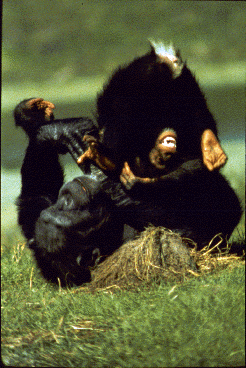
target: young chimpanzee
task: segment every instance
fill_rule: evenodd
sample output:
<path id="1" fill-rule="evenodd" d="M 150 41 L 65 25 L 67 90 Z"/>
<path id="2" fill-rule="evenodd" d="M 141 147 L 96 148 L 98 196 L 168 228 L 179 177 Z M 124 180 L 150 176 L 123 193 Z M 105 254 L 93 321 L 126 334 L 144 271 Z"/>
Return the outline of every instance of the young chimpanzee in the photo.
<path id="1" fill-rule="evenodd" d="M 218 142 L 216 124 L 207 107 L 206 102 L 192 74 L 173 48 L 166 50 L 163 45 L 153 43 L 151 52 L 116 72 L 98 99 L 98 128 L 91 120 L 82 118 L 54 120 L 53 111 L 54 105 L 41 99 L 31 99 L 23 101 L 15 109 L 15 123 L 23 127 L 30 139 L 22 169 L 22 190 L 18 201 L 19 221 L 45 277 L 55 283 L 58 277 L 62 284 L 80 284 L 90 280 L 89 267 L 95 265 L 95 259 L 108 255 L 121 245 L 125 236 L 123 228 L 126 223 L 132 230 L 141 231 L 149 224 L 166 227 L 196 241 L 200 247 L 207 243 L 217 232 L 229 237 L 239 221 L 241 214 L 240 204 L 234 192 L 217 169 L 225 163 L 226 157 Z M 85 175 L 63 186 L 63 173 L 57 156 L 68 152 L 88 171 L 91 161 L 97 166 L 91 165 L 92 176 Z"/>

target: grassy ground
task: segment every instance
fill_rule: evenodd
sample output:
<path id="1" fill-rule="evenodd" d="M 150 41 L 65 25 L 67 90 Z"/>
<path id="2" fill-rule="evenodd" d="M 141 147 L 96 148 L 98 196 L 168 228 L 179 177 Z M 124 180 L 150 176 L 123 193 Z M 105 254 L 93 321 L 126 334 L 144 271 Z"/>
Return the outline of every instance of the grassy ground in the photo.
<path id="1" fill-rule="evenodd" d="M 244 366 L 245 311 L 244 298 L 245 288 L 244 284 L 245 268 L 242 261 L 232 262 L 225 270 L 197 278 L 192 278 L 181 283 L 144 286 L 133 291 L 118 289 L 101 289 L 91 293 L 85 288 L 69 289 L 59 289 L 45 282 L 41 277 L 32 259 L 30 251 L 26 248 L 24 243 L 15 243 L 15 246 L 2 246 L 2 359 L 4 364 L 14 366 L 73 367 L 115 367 L 204 366 L 208 367 L 229 366 Z"/>

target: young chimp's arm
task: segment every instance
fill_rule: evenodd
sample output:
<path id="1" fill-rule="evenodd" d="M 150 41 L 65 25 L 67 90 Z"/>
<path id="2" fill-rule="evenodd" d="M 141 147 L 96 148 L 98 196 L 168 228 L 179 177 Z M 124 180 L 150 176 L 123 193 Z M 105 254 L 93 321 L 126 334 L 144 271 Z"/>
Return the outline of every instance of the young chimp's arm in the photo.
<path id="1" fill-rule="evenodd" d="M 126 224 L 138 231 L 142 231 L 150 224 L 157 226 L 163 226 L 172 229 L 176 229 L 181 226 L 179 213 L 180 209 L 180 182 L 175 179 L 173 181 L 170 177 L 170 180 L 160 181 L 153 190 L 152 186 L 153 184 L 148 185 L 139 183 L 139 187 L 133 188 L 133 190 L 126 190 L 121 183 L 110 179 L 105 179 L 102 184 L 102 190 L 110 197 L 113 204 L 116 208 L 119 216 L 124 222 Z M 186 187 L 188 186 L 187 179 L 181 183 Z"/>
<path id="2" fill-rule="evenodd" d="M 184 163 L 176 170 L 160 178 L 160 180 L 153 183 L 147 183 L 137 182 L 135 187 L 130 190 L 126 190 L 122 185 L 116 183 L 109 188 L 104 190 L 109 193 L 121 216 L 129 226 L 141 231 L 150 224 L 157 226 L 162 226 L 177 232 L 183 236 L 188 237 L 198 243 L 200 247 L 208 243 L 216 234 L 221 233 L 229 237 L 240 219 L 241 213 L 241 207 L 236 195 L 230 186 L 221 174 L 217 171 L 211 172 L 204 166 L 202 160 L 191 160 Z"/>
<path id="3" fill-rule="evenodd" d="M 103 190 L 110 196 L 120 215 L 124 220 L 126 224 L 140 231 L 144 230 L 149 224 L 156 226 L 163 226 L 173 230 L 180 230 L 180 233 L 187 235 L 189 230 L 187 210 L 182 211 L 180 207 L 186 208 L 185 204 L 190 192 L 192 193 L 190 189 L 198 179 L 200 187 L 202 176 L 208 172 L 204 166 L 201 159 L 194 159 L 183 163 L 174 171 L 161 177 L 156 181 L 150 182 L 141 180 L 144 178 L 137 178 L 133 185 L 127 190 L 122 184 L 106 179 L 102 186 Z M 134 175 L 131 171 L 126 174 Z M 130 186 L 132 178 L 130 176 Z"/>

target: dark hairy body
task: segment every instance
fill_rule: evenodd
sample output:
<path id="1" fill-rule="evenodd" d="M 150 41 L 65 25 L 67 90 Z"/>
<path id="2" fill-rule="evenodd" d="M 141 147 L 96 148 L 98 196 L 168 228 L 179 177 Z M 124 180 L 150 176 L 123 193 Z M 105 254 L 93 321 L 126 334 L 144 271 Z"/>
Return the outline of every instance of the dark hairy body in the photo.
<path id="1" fill-rule="evenodd" d="M 23 101 L 15 108 L 16 125 L 21 126 L 29 136 L 29 144 L 22 167 L 22 189 L 18 200 L 19 222 L 45 278 L 54 282 L 59 278 L 62 285 L 79 285 L 90 280 L 90 268 L 113 252 L 128 238 L 132 238 L 150 224 L 168 228 L 197 242 L 199 249 L 218 233 L 229 237 L 240 219 L 241 213 L 240 203 L 232 188 L 218 170 L 227 160 L 218 140 L 215 121 L 207 108 L 205 100 L 194 78 L 178 57 L 174 55 L 175 65 L 170 62 L 171 56 L 160 60 L 160 54 L 152 50 L 150 54 L 136 60 L 131 64 L 115 73 L 98 99 L 98 125 L 86 118 L 54 120 L 53 110 L 54 105 L 47 101 L 34 98 Z M 58 156 L 68 152 L 77 160 L 88 174 L 75 179 L 71 183 L 64 184 L 63 172 Z M 189 88 L 184 90 L 188 82 Z"/>

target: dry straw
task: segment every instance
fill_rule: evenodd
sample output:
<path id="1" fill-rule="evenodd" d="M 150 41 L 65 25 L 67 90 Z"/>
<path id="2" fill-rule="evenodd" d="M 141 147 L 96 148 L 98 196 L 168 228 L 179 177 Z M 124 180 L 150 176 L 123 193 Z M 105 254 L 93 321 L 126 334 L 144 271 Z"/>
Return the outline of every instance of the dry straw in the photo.
<path id="1" fill-rule="evenodd" d="M 157 282 L 161 280 L 168 282 L 180 282 L 189 277 L 198 277 L 206 273 L 223 269 L 227 267 L 233 267 L 243 261 L 241 257 L 229 253 L 229 249 L 228 245 L 223 249 L 224 240 L 220 234 L 213 238 L 209 244 L 201 250 L 197 251 L 195 243 L 191 240 L 182 238 L 177 234 L 165 228 L 149 226 L 137 239 L 128 242 L 122 246 L 104 261 L 91 271 L 92 275 L 92 281 L 89 285 L 90 288 L 95 289 L 116 287 L 121 288 L 137 287 L 144 283 Z"/>

